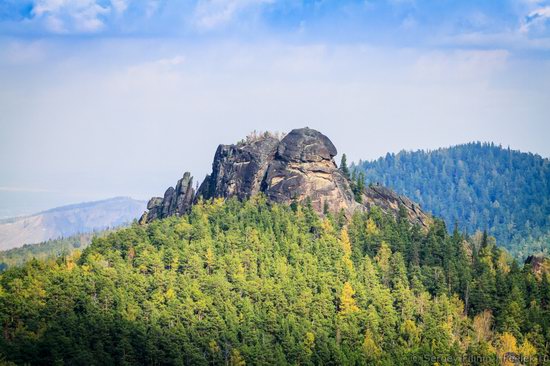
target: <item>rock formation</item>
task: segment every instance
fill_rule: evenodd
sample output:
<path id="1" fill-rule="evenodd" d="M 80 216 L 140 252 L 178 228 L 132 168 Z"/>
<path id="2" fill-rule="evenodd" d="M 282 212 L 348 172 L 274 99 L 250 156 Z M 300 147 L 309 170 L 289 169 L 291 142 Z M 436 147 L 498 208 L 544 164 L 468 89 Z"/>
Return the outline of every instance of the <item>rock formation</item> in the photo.
<path id="1" fill-rule="evenodd" d="M 407 216 L 412 223 L 427 227 L 431 219 L 415 204 L 407 198 L 399 195 L 384 187 L 376 186 L 366 188 L 363 193 L 363 204 L 356 202 L 348 179 L 337 166 L 334 160 L 337 150 L 330 140 L 320 132 L 307 128 L 293 130 L 281 140 L 270 134 L 252 137 L 235 145 L 220 145 L 215 154 L 211 174 L 206 176 L 196 194 L 193 189 L 191 175 L 186 172 L 175 188 L 169 187 L 163 198 L 155 197 L 149 201 L 148 209 L 139 222 L 146 223 L 156 219 L 187 213 L 196 199 L 226 198 L 235 197 L 242 200 L 259 193 L 265 194 L 271 201 L 288 204 L 309 199 L 317 212 L 322 213 L 327 209 L 332 212 L 338 212 L 342 210 L 349 215 L 356 210 L 368 210 L 375 205 L 385 212 L 397 215 L 401 206 L 405 209 Z"/>
<path id="2" fill-rule="evenodd" d="M 333 159 L 337 152 L 336 148 L 328 138 L 319 132 L 308 128 L 294 130 L 284 137 L 278 146 L 274 159 L 270 163 L 261 189 L 271 201 L 289 204 L 294 201 L 302 202 L 309 197 L 313 206 L 318 212 L 323 212 L 325 205 L 333 212 L 342 210 L 352 211 L 358 204 L 354 201 L 352 192 L 348 181 L 339 169 Z"/>
<path id="3" fill-rule="evenodd" d="M 399 195 L 390 189 L 379 185 L 374 185 L 366 188 L 363 194 L 363 203 L 366 208 L 369 209 L 374 206 L 379 207 L 382 211 L 397 214 L 399 211 L 400 206 L 404 208 L 408 219 L 412 223 L 427 228 L 432 220 L 427 214 L 422 211 L 419 205 L 415 203 L 405 196 Z"/>
<path id="4" fill-rule="evenodd" d="M 206 199 L 217 197 L 222 197 L 227 198 L 235 196 L 241 199 L 245 199 L 260 192 L 262 183 L 270 162 L 273 160 L 275 153 L 280 142 L 279 139 L 269 134 L 264 134 L 263 136 L 251 138 L 236 145 L 220 145 L 217 150 L 214 159 L 211 174 L 207 176 L 199 188 L 198 195 Z"/>
<path id="5" fill-rule="evenodd" d="M 270 200 L 281 203 L 289 203 L 310 198 L 315 209 L 321 212 L 326 202 L 332 210 L 351 209 L 355 204 L 348 182 L 336 165 L 333 159 L 337 152 L 331 141 L 320 132 L 307 128 L 292 130 L 281 141 L 268 134 L 249 142 L 235 145 L 220 145 L 214 158 L 212 174 L 206 177 L 197 194 L 206 199 L 217 197 L 236 197 L 244 199 L 260 192 L 264 193 Z"/>
<path id="6" fill-rule="evenodd" d="M 139 221 L 141 223 L 145 223 L 150 222 L 156 219 L 161 219 L 170 216 L 179 216 L 189 212 L 192 206 L 195 195 L 195 191 L 192 186 L 193 180 L 189 172 L 185 172 L 184 176 L 178 181 L 175 190 L 173 187 L 169 187 L 164 194 L 164 198 L 158 197 L 154 197 L 150 199 L 147 205 L 148 211 L 143 214 Z"/>

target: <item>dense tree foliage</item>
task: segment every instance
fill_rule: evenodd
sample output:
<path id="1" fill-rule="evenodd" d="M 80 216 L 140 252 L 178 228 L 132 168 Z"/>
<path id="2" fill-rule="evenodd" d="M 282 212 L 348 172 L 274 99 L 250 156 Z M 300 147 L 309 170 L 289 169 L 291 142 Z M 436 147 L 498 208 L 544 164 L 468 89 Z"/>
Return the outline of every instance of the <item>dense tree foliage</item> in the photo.
<path id="1" fill-rule="evenodd" d="M 43 259 L 54 258 L 63 255 L 67 255 L 71 253 L 75 250 L 81 250 L 87 247 L 91 242 L 93 237 L 105 235 L 113 230 L 111 229 L 90 233 L 80 234 L 46 241 L 41 243 L 33 244 L 27 244 L 21 247 L 0 251 L 0 272 L 8 268 L 16 265 L 20 265 L 32 259 Z"/>
<path id="2" fill-rule="evenodd" d="M 388 154 L 383 158 L 368 162 L 362 162 L 351 168 L 365 173 L 367 183 L 374 184 L 379 183 L 389 187 L 419 203 L 425 209 L 444 219 L 449 227 L 457 223 L 470 233 L 485 229 L 512 252 L 520 257 L 524 257 L 534 252 L 550 250 L 550 161 L 537 155 L 507 149 L 491 144 L 472 143 L 433 151 L 401 152 L 397 154 Z"/>
<path id="3" fill-rule="evenodd" d="M 270 203 L 260 196 L 245 202 L 216 200 L 195 205 L 190 215 L 159 220 L 145 226 L 135 225 L 94 240 L 86 250 L 52 260 L 33 260 L 0 274 L 0 350 L 5 363 L 73 365 L 150 365 L 267 364 L 419 365 L 448 364 L 495 365 L 513 354 L 532 365 L 543 365 L 549 353 L 550 329 L 550 282 L 547 274 L 536 274 L 527 266 L 520 266 L 487 235 L 468 237 L 455 230 L 450 236 L 442 220 L 426 231 L 411 225 L 403 216 L 392 218 L 375 209 L 346 218 L 342 215 L 321 217 L 308 205 L 284 206 Z"/>

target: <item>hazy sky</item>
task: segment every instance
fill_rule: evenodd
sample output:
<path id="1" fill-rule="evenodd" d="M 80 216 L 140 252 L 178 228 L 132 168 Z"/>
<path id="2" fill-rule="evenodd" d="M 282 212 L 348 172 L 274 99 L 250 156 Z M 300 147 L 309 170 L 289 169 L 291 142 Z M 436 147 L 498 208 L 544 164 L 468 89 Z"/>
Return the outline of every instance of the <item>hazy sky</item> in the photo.
<path id="1" fill-rule="evenodd" d="M 217 144 L 236 142 L 255 129 L 287 132 L 293 128 L 307 126 L 323 131 L 351 160 L 370 159 L 403 149 L 429 149 L 477 140 L 490 141 L 550 157 L 550 0 L 464 1 L 382 0 L 378 1 L 174 0 L 2 0 L 0 6 L 0 217 L 33 212 L 63 204 L 122 195 L 144 199 L 161 194 L 188 170 L 200 181 L 209 171 Z"/>

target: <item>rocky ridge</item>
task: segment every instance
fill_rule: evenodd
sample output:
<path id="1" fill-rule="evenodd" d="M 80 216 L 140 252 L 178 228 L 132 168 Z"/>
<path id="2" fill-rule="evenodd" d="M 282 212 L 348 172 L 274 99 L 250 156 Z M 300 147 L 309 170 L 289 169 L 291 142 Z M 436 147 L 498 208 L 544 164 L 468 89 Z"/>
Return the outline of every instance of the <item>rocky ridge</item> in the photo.
<path id="1" fill-rule="evenodd" d="M 148 211 L 140 218 L 140 224 L 174 215 L 179 216 L 189 212 L 194 202 L 201 198 L 205 199 L 234 197 L 243 200 L 260 193 L 264 193 L 269 200 L 280 203 L 287 204 L 309 200 L 316 211 L 322 214 L 328 209 L 331 213 L 343 211 L 349 215 L 356 210 L 368 210 L 375 205 L 385 212 L 397 215 L 401 206 L 405 209 L 407 216 L 412 223 L 427 227 L 431 221 L 430 217 L 422 211 L 420 207 L 407 198 L 399 195 L 384 187 L 378 186 L 367 187 L 362 194 L 362 204 L 356 202 L 348 179 L 337 166 L 334 159 L 337 153 L 336 147 L 325 135 L 313 129 L 304 128 L 293 130 L 281 139 L 269 133 L 251 137 L 235 145 L 220 145 L 216 152 L 212 166 L 212 173 L 206 176 L 196 193 L 192 187 L 192 177 L 187 171 L 174 188 L 170 186 L 163 197 L 153 197 L 147 205 Z"/>

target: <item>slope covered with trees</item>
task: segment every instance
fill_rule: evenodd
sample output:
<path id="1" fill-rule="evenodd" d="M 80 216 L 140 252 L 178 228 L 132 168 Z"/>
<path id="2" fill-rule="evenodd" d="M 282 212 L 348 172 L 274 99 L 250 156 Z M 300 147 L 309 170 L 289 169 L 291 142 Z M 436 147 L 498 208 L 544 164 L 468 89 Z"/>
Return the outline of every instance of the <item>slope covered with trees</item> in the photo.
<path id="1" fill-rule="evenodd" d="M 490 235 L 496 237 L 498 242 L 520 257 L 524 257 L 532 253 L 550 250 L 550 162 L 538 155 L 508 149 L 492 144 L 470 143 L 463 145 L 431 151 L 402 152 L 395 154 L 388 154 L 384 157 L 374 161 L 361 162 L 352 168 L 364 174 L 367 184 L 381 184 L 389 187 L 419 203 L 423 208 L 444 219 L 450 228 L 456 223 L 469 232 L 487 229 Z"/>
<path id="2" fill-rule="evenodd" d="M 71 254 L 74 250 L 84 250 L 91 242 L 93 237 L 98 236 L 102 236 L 112 231 L 112 229 L 90 233 L 74 235 L 68 237 L 50 240 L 41 243 L 33 244 L 27 244 L 19 248 L 15 248 L 3 251 L 0 251 L 0 272 L 10 267 L 21 265 L 33 259 L 39 259 L 43 260 Z"/>
<path id="3" fill-rule="evenodd" d="M 136 364 L 160 365 L 257 364 L 371 364 L 389 365 L 478 364 L 494 365 L 510 355 L 520 356 L 533 365 L 548 356 L 550 336 L 550 285 L 548 275 L 517 264 L 486 235 L 467 237 L 456 231 L 450 236 L 443 222 L 437 220 L 428 231 L 412 225 L 403 217 L 386 216 L 376 209 L 346 219 L 342 216 L 321 218 L 310 205 L 281 205 L 267 202 L 261 195 L 246 201 L 229 200 L 195 204 L 189 215 L 158 220 L 144 226 L 135 225 L 96 239 L 82 252 L 46 261 L 33 260 L 0 274 L 0 351 L 6 363 L 91 365 Z"/>

